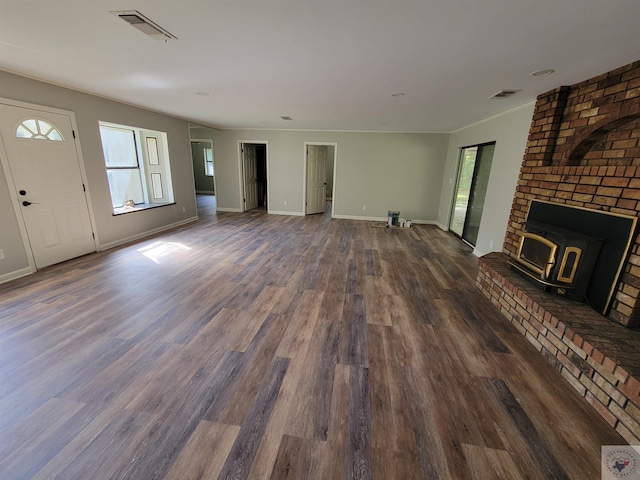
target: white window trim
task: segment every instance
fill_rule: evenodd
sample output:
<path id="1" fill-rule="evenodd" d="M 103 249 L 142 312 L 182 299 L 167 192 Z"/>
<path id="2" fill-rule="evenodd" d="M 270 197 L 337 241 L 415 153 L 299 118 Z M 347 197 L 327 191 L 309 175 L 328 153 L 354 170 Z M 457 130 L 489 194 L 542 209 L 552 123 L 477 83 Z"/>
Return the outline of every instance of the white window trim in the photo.
<path id="1" fill-rule="evenodd" d="M 205 176 L 211 177 L 215 177 L 215 172 L 213 154 L 213 148 L 211 147 L 203 147 L 204 164 Z M 211 151 L 211 161 L 208 160 L 206 154 L 207 150 Z M 208 167 L 207 169 L 209 162 L 211 165 L 211 169 L 213 173 L 209 174 L 208 171 Z"/>
<path id="2" fill-rule="evenodd" d="M 157 131 L 130 125 L 117 124 L 109 122 L 99 121 L 99 126 L 130 130 L 134 132 L 136 150 L 138 161 L 138 169 L 140 173 L 144 202 L 129 206 L 114 207 L 112 202 L 113 215 L 117 215 L 139 211 L 157 207 L 175 204 L 174 199 L 169 156 L 166 132 Z M 151 164 L 149 154 L 147 150 L 148 146 L 147 138 L 155 138 L 156 142 L 159 164 Z M 153 177 L 157 173 L 161 174 L 162 189 L 165 194 L 160 198 L 154 198 Z M 105 167 L 105 175 L 109 168 L 106 164 L 106 159 L 104 159 Z"/>

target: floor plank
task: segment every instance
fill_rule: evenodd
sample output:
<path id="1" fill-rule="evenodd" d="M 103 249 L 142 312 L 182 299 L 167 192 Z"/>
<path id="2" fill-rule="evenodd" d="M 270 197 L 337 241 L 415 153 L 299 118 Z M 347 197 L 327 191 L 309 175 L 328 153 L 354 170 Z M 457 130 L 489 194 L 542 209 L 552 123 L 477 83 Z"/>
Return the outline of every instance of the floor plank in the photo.
<path id="1" fill-rule="evenodd" d="M 191 480 L 214 479 L 219 476 L 225 461 L 237 437 L 240 427 L 232 425 L 226 425 L 201 420 L 178 457 L 165 477 L 166 480 Z"/>
<path id="2" fill-rule="evenodd" d="M 230 479 L 247 478 L 271 413 L 278 395 L 281 385 L 289 364 L 289 359 L 281 358 L 275 358 L 265 375 L 265 381 L 261 387 L 229 453 L 223 466 L 219 478 Z"/>

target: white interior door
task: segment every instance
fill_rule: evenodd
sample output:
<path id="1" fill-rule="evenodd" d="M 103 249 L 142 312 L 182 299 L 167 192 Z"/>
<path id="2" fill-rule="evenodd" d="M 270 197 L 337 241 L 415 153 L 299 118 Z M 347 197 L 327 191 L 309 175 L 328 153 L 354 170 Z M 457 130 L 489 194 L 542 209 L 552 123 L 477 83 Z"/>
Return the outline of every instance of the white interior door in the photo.
<path id="1" fill-rule="evenodd" d="M 258 207 L 257 171 L 257 155 L 255 145 L 247 144 L 242 144 L 243 160 L 244 190 L 244 211 Z"/>
<path id="2" fill-rule="evenodd" d="M 327 146 L 307 145 L 307 156 L 306 203 L 306 214 L 322 213 L 325 211 L 326 167 L 327 154 L 328 150 Z"/>
<path id="3" fill-rule="evenodd" d="M 70 116 L 10 105 L 0 104 L 0 133 L 7 160 L 36 267 L 40 268 L 95 251 L 95 246 L 85 191 Z"/>

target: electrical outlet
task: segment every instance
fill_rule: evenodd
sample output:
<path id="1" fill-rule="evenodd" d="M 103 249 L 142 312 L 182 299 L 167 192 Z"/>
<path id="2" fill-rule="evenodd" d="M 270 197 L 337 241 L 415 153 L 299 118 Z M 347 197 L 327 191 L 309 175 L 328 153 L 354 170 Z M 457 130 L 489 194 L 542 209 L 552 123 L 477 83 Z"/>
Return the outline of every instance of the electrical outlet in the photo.
<path id="1" fill-rule="evenodd" d="M 185 213 L 186 213 L 186 208 L 184 205 L 182 208 L 182 212 Z"/>
<path id="2" fill-rule="evenodd" d="M 0 249 L 0 260 L 6 259 L 5 258 L 4 250 L 2 249 Z"/>
<path id="3" fill-rule="evenodd" d="M 489 245 L 490 248 L 493 248 L 493 244 L 494 244 L 493 240 L 490 240 Z"/>
<path id="4" fill-rule="evenodd" d="M 288 202 L 286 200 L 283 202 L 285 207 L 286 205 L 287 207 Z"/>
<path id="5" fill-rule="evenodd" d="M 366 207 L 367 209 L 366 205 L 363 205 L 362 207 L 363 211 L 366 211 Z"/>

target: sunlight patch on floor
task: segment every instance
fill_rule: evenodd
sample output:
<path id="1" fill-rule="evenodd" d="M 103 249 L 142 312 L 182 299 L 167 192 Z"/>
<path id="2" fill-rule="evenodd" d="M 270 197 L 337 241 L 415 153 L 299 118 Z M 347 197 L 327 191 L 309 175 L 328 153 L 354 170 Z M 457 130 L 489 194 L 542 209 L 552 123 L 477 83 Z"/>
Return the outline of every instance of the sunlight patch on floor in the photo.
<path id="1" fill-rule="evenodd" d="M 159 241 L 139 249 L 138 251 L 157 264 L 160 264 L 160 260 L 191 250 L 191 248 L 180 243 Z"/>

